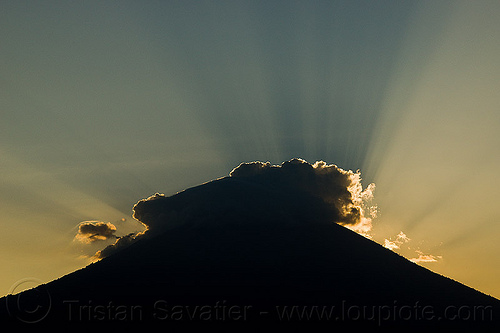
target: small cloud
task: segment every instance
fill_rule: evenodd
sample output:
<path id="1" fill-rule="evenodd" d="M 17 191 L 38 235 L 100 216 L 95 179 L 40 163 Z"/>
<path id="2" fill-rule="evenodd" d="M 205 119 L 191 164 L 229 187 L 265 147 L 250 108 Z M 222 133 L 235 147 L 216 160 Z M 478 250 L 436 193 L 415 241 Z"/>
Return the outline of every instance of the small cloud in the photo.
<path id="1" fill-rule="evenodd" d="M 401 243 L 402 245 L 402 243 L 406 243 L 410 241 L 411 240 L 402 230 L 397 236 L 397 241 Z"/>
<path id="2" fill-rule="evenodd" d="M 94 256 L 94 258 L 98 260 L 107 257 L 112 254 L 121 250 L 122 249 L 127 247 L 133 243 L 145 233 L 142 232 L 140 233 L 131 233 L 127 235 L 117 238 L 116 242 L 97 252 Z"/>
<path id="3" fill-rule="evenodd" d="M 400 250 L 402 245 L 407 243 L 412 240 L 402 231 L 396 235 L 394 240 L 390 239 L 384 239 L 384 242 L 383 246 L 388 249 L 393 251 Z M 418 255 L 418 257 L 411 258 L 405 255 L 407 259 L 415 263 L 423 263 L 436 262 L 443 258 L 440 256 L 436 256 L 429 254 L 425 254 L 420 250 L 414 250 Z M 412 247 L 408 245 L 408 250 L 413 251 Z"/>
<path id="4" fill-rule="evenodd" d="M 114 243 L 97 252 L 93 255 L 80 255 L 80 258 L 92 258 L 98 260 L 103 258 L 129 245 L 144 234 L 145 231 L 135 232 L 130 233 L 124 236 L 116 236 L 115 234 L 117 230 L 116 226 L 112 223 L 99 221 L 83 221 L 78 226 L 78 231 L 74 238 L 74 241 L 80 243 L 88 245 L 95 244 L 99 241 L 105 241 L 110 239 L 115 241 Z M 122 218 L 119 222 L 124 222 L 128 219 Z M 95 246 L 93 248 L 95 252 Z"/>
<path id="5" fill-rule="evenodd" d="M 384 242 L 384 247 L 393 251 L 400 248 L 400 244 L 399 244 L 395 241 L 391 241 L 387 239 L 385 239 Z"/>
<path id="6" fill-rule="evenodd" d="M 427 255 L 422 252 L 423 251 L 416 250 L 415 252 L 419 255 L 417 258 L 413 258 L 409 259 L 411 261 L 415 263 L 422 263 L 437 262 L 437 261 L 442 259 L 442 256 L 436 256 L 428 254 Z"/>
<path id="7" fill-rule="evenodd" d="M 115 234 L 116 230 L 115 225 L 109 222 L 93 221 L 86 221 L 79 224 L 78 232 L 74 239 L 76 241 L 87 244 L 92 243 L 97 241 L 101 241 L 109 239 L 116 238 Z"/>
<path id="8" fill-rule="evenodd" d="M 389 239 L 385 239 L 384 242 L 384 247 L 389 249 L 393 251 L 400 248 L 401 245 L 410 241 L 411 240 L 405 233 L 401 231 L 397 236 L 396 234 L 396 239 L 393 241 Z"/>

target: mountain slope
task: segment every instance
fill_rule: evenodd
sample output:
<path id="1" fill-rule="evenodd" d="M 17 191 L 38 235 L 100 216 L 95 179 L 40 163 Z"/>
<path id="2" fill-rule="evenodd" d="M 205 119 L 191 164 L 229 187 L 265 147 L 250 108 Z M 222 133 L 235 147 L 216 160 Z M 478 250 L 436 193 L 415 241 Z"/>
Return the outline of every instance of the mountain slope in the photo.
<path id="1" fill-rule="evenodd" d="M 154 229 L 151 217 L 141 216 L 151 223 L 151 235 L 140 239 L 128 247 L 80 270 L 20 295 L 11 295 L 0 300 L 2 320 L 18 321 L 16 318 L 46 324 L 57 322 L 79 325 L 125 324 L 178 326 L 205 324 L 227 328 L 231 325 L 279 325 L 294 329 L 306 325 L 317 325 L 323 329 L 354 328 L 420 330 L 424 328 L 461 330 L 498 328 L 499 301 L 450 279 L 434 273 L 335 223 L 324 223 L 323 217 L 328 216 L 327 207 L 313 195 L 304 192 L 284 191 L 242 180 L 227 177 L 182 192 L 174 196 L 143 203 L 152 205 L 146 212 L 154 212 L 157 220 L 176 218 L 180 220 L 167 228 Z M 50 295 L 50 304 L 43 303 L 45 295 Z"/>

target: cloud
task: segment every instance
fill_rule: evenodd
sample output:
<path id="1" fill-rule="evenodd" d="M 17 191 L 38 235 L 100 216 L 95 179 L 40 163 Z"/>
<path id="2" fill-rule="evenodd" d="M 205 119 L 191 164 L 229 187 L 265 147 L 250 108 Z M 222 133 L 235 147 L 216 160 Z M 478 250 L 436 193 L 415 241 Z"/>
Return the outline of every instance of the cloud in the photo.
<path id="1" fill-rule="evenodd" d="M 394 251 L 394 250 L 399 249 L 401 245 L 410 241 L 411 240 L 402 230 L 397 236 L 396 234 L 396 239 L 393 241 L 386 239 L 384 241 L 384 247 Z"/>
<path id="2" fill-rule="evenodd" d="M 411 239 L 402 231 L 397 235 L 397 239 L 396 240 L 401 243 L 406 243 L 410 241 Z"/>
<path id="3" fill-rule="evenodd" d="M 78 232 L 74 239 L 75 240 L 87 244 L 108 239 L 115 238 L 116 226 L 110 222 L 92 221 L 84 221 L 79 224 Z"/>
<path id="4" fill-rule="evenodd" d="M 417 258 L 413 258 L 409 259 L 411 261 L 415 263 L 423 263 L 436 262 L 441 259 L 442 259 L 442 256 L 436 256 L 428 254 L 426 256 L 422 251 L 416 250 L 415 252 L 419 255 Z"/>
<path id="5" fill-rule="evenodd" d="M 412 240 L 402 231 L 397 235 L 395 236 L 395 240 L 389 239 L 384 239 L 384 247 L 393 251 L 401 249 L 401 245 L 406 244 Z M 421 263 L 438 262 L 443 256 L 437 256 L 429 254 L 424 254 L 424 252 L 418 249 L 414 250 L 411 246 L 407 246 L 407 250 L 418 253 L 418 257 L 411 258 L 405 255 L 409 260 L 415 263 Z"/>
<path id="6" fill-rule="evenodd" d="M 289 217 L 288 221 L 292 223 L 302 220 L 313 222 L 337 223 L 354 228 L 362 225 L 367 232 L 371 227 L 372 215 L 365 216 L 365 202 L 373 197 L 374 185 L 370 185 L 364 191 L 361 184 L 361 177 L 359 172 L 346 171 L 333 164 L 329 165 L 322 161 L 312 164 L 300 159 L 293 159 L 278 165 L 272 165 L 268 162 L 260 162 L 242 163 L 230 172 L 229 177 L 225 177 L 179 193 L 170 198 L 158 193 L 137 203 L 134 207 L 134 217 L 146 225 L 151 232 L 187 223 L 199 224 L 203 223 L 221 223 L 229 217 L 239 218 L 251 223 L 268 222 L 277 215 Z M 251 222 L 248 217 L 256 217 Z M 233 219 L 232 223 L 239 223 Z M 216 216 L 222 220 L 217 221 Z"/>
<path id="7" fill-rule="evenodd" d="M 312 164 L 300 159 L 293 159 L 278 165 L 272 165 L 268 162 L 258 162 L 242 163 L 231 171 L 229 175 L 183 191 L 171 196 L 158 193 L 139 201 L 133 208 L 133 217 L 144 225 L 146 230 L 142 232 L 121 237 L 115 243 L 96 253 L 96 258 L 103 258 L 145 237 L 150 237 L 177 228 L 245 228 L 259 226 L 267 228 L 278 228 L 307 223 L 338 223 L 367 236 L 371 228 L 371 223 L 376 214 L 376 207 L 366 207 L 366 203 L 372 199 L 375 186 L 371 183 L 364 191 L 361 182 L 360 172 L 347 171 L 322 161 Z"/>
<path id="8" fill-rule="evenodd" d="M 133 232 L 121 237 L 115 235 L 117 229 L 114 223 L 97 221 L 83 221 L 78 226 L 78 231 L 74 238 L 74 241 L 85 244 L 94 244 L 99 241 L 103 241 L 114 238 L 115 242 L 102 250 L 98 251 L 91 257 L 94 259 L 101 259 L 117 251 L 126 247 L 135 241 L 139 237 L 143 235 L 144 231 L 138 232 Z M 125 222 L 126 218 L 121 218 L 119 222 Z M 84 255 L 82 257 L 88 258 L 90 256 Z"/>
<path id="9" fill-rule="evenodd" d="M 377 210 L 375 205 L 367 208 L 366 204 L 372 200 L 376 184 L 369 184 L 367 188 L 363 190 L 360 172 L 346 171 L 333 164 L 328 164 L 322 160 L 311 164 L 301 159 L 293 159 L 278 166 L 268 163 L 259 162 L 243 163 L 230 173 L 230 177 L 238 177 L 292 191 L 303 191 L 319 198 L 331 207 L 331 214 L 328 221 L 338 223 L 366 236 L 372 227 L 372 219 L 376 217 Z"/>
<path id="10" fill-rule="evenodd" d="M 400 248 L 400 244 L 396 243 L 398 242 L 387 240 L 389 239 L 385 239 L 384 242 L 384 247 L 388 249 L 393 250 L 393 251 Z"/>
<path id="11" fill-rule="evenodd" d="M 127 247 L 133 243 L 139 238 L 143 235 L 143 232 L 139 233 L 131 233 L 127 235 L 117 238 L 116 242 L 113 244 L 108 246 L 102 250 L 98 251 L 94 256 L 95 259 L 101 259 L 110 255 L 118 251 Z"/>

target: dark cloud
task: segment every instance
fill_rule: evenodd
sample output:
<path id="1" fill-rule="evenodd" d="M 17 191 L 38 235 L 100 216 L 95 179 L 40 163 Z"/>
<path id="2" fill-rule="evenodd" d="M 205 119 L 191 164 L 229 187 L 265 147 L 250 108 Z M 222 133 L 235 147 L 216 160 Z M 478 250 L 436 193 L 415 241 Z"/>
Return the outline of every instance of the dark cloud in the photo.
<path id="1" fill-rule="evenodd" d="M 357 174 L 350 171 L 346 171 L 334 165 L 327 165 L 324 161 L 317 162 L 313 165 L 301 159 L 292 159 L 291 161 L 285 162 L 280 166 L 274 166 L 269 163 L 255 162 L 241 164 L 230 173 L 231 177 L 244 179 L 253 182 L 278 188 L 284 191 L 302 191 L 320 199 L 331 207 L 330 221 L 344 224 L 353 225 L 360 222 L 362 206 L 355 203 L 355 199 L 352 192 L 358 181 Z"/>
<path id="2" fill-rule="evenodd" d="M 101 259 L 110 255 L 122 249 L 127 247 L 131 244 L 135 242 L 137 238 L 141 237 L 144 233 L 131 233 L 129 234 L 118 238 L 114 244 L 108 246 L 102 250 L 99 251 L 93 256 L 97 259 Z"/>
<path id="3" fill-rule="evenodd" d="M 85 243 L 91 243 L 97 241 L 106 240 L 112 238 L 116 238 L 115 234 L 116 230 L 115 225 L 109 222 L 91 221 L 87 221 L 80 223 L 76 237 L 75 235 L 75 240 Z"/>
<path id="4" fill-rule="evenodd" d="M 147 230 L 138 234 L 130 234 L 121 238 L 114 244 L 99 252 L 98 257 L 103 258 L 143 237 L 150 237 L 175 228 L 250 228 L 256 226 L 271 228 L 281 228 L 307 223 L 339 223 L 365 235 L 371 229 L 371 218 L 365 215 L 365 202 L 371 198 L 375 186 L 371 185 L 363 190 L 359 172 L 348 171 L 321 161 L 312 164 L 300 159 L 294 159 L 278 165 L 260 162 L 243 163 L 231 171 L 230 175 L 186 190 L 170 196 L 157 193 L 146 199 L 140 200 L 133 208 L 133 217 L 145 225 Z"/>
<path id="5" fill-rule="evenodd" d="M 74 240 L 85 244 L 89 244 L 110 239 L 116 239 L 115 243 L 110 245 L 94 254 L 93 259 L 101 259 L 116 251 L 126 247 L 135 241 L 136 237 L 141 237 L 144 232 L 134 232 L 120 237 L 115 235 L 117 229 L 114 223 L 97 221 L 86 221 L 80 223 L 78 227 L 78 232 L 74 239 Z M 119 221 L 123 222 L 127 219 L 123 218 Z"/>

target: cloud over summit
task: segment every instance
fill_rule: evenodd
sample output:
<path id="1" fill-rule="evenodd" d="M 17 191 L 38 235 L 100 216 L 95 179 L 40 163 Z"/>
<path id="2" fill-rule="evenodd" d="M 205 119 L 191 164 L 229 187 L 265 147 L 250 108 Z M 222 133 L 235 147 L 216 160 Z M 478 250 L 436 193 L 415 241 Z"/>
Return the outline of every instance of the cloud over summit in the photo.
<path id="1" fill-rule="evenodd" d="M 344 170 L 333 164 L 328 165 L 325 161 L 317 161 L 313 165 L 301 159 L 293 159 L 283 163 L 279 166 L 261 162 L 242 163 L 230 173 L 230 177 L 238 178 L 279 188 L 285 191 L 294 191 L 303 192 L 320 199 L 331 207 L 330 222 L 335 222 L 353 227 L 365 223 L 366 231 L 369 231 L 368 221 L 364 221 L 364 202 L 370 200 L 373 196 L 374 184 L 370 184 L 366 190 L 362 189 L 360 173 L 349 170 Z"/>
<path id="2" fill-rule="evenodd" d="M 146 226 L 146 231 L 138 234 L 125 236 L 99 253 L 99 257 L 103 257 L 144 237 L 154 236 L 175 228 L 250 228 L 254 227 L 273 228 L 286 228 L 301 224 L 327 223 L 338 223 L 366 235 L 371 228 L 371 217 L 365 215 L 365 211 L 369 211 L 364 204 L 373 197 L 374 184 L 363 190 L 360 173 L 341 169 L 335 165 L 319 161 L 313 164 L 300 159 L 293 159 L 278 165 L 272 165 L 268 162 L 257 162 L 243 163 L 231 171 L 228 176 L 188 189 L 171 196 L 156 193 L 150 197 L 139 201 L 133 208 L 133 217 Z"/>

